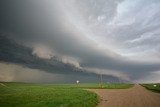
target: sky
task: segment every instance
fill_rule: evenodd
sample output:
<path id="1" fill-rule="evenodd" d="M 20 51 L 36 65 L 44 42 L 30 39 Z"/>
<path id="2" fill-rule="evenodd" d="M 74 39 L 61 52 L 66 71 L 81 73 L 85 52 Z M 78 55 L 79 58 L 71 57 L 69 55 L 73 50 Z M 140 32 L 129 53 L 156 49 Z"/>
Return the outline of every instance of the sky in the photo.
<path id="1" fill-rule="evenodd" d="M 1 0 L 0 3 L 0 81 L 36 82 L 59 83 L 74 82 L 78 80 L 81 82 L 95 82 L 99 81 L 99 75 L 103 75 L 104 81 L 115 82 L 123 81 L 128 82 L 160 82 L 160 6 L 160 0 L 13 0 Z"/>

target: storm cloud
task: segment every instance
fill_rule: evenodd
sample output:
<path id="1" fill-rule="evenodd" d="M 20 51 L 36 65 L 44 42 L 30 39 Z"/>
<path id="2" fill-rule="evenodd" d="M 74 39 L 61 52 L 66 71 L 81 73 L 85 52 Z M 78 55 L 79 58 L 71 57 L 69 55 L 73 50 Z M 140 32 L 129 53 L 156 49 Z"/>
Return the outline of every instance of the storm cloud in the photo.
<path id="1" fill-rule="evenodd" d="M 152 0 L 148 1 L 144 0 L 137 0 L 133 1 L 129 0 L 99 0 L 101 1 L 93 0 L 66 0 L 29 0 L 25 1 L 17 0 L 6 0 L 0 2 L 0 60 L 2 64 L 8 63 L 12 64 L 19 69 L 25 67 L 27 67 L 28 72 L 34 72 L 42 74 L 44 73 L 50 73 L 53 75 L 62 75 L 64 79 L 59 79 L 65 81 L 71 75 L 76 75 L 77 78 L 93 78 L 88 80 L 96 81 L 97 74 L 102 74 L 107 77 L 108 76 L 128 81 L 137 82 L 137 80 L 142 81 L 148 80 L 149 77 L 155 77 L 152 75 L 159 75 L 160 67 L 160 28 L 159 30 L 160 24 L 160 2 L 157 0 Z M 158 77 L 153 81 L 159 82 Z M 49 79 L 45 81 L 53 81 L 55 80 Z M 32 81 L 43 81 L 39 79 L 37 80 Z M 44 76 L 49 78 L 48 74 Z M 58 81 L 58 76 L 57 77 L 55 81 Z M 22 79 L 16 79 L 20 81 Z M 1 70 L 2 75 L 3 70 Z M 9 73 L 8 69 L 7 73 Z"/>

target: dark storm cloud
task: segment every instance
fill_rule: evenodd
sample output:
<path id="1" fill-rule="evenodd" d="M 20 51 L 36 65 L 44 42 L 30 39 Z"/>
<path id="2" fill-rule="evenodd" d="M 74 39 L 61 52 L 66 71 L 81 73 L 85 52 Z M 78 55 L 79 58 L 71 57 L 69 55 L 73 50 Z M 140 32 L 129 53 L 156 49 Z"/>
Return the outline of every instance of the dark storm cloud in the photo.
<path id="1" fill-rule="evenodd" d="M 31 68 L 35 68 L 45 70 L 49 72 L 52 72 L 54 70 L 55 74 L 56 72 L 60 73 L 64 73 L 65 70 L 69 71 L 67 72 L 73 71 L 74 67 L 70 66 L 72 65 L 66 65 L 68 64 L 65 65 L 61 62 L 57 60 L 55 59 L 57 58 L 52 58 L 52 60 L 49 60 L 41 59 L 33 55 L 32 54 L 32 49 L 16 43 L 14 40 L 10 40 L 7 36 L 6 34 L 1 34 L 0 37 L 0 56 L 1 56 L 0 60 L 2 61 L 15 63 L 24 65 Z"/>
<path id="2" fill-rule="evenodd" d="M 78 79 L 82 82 L 90 82 L 99 81 L 99 79 L 98 75 L 91 72 L 92 73 L 89 73 L 84 70 L 79 69 L 72 65 L 71 64 L 63 63 L 61 60 L 54 57 L 50 59 L 42 59 L 32 54 L 32 49 L 28 47 L 26 47 L 20 44 L 17 44 L 11 37 L 10 39 L 10 35 L 1 33 L 0 36 L 0 62 L 0 75 L 1 73 L 0 80 L 3 81 L 14 81 L 33 82 L 44 82 L 65 83 L 74 82 Z M 115 81 L 119 80 L 112 76 L 104 76 L 104 81 L 110 81 L 112 82 Z M 44 73 L 43 71 L 47 72 L 49 73 Z M 15 65 L 11 64 L 13 63 L 17 65 Z M 5 66 L 7 67 L 9 68 L 5 68 Z M 51 73 L 53 74 L 48 74 Z"/>
<path id="3" fill-rule="evenodd" d="M 123 52 L 117 51 L 116 45 L 125 50 L 130 51 L 129 48 L 133 49 L 134 47 L 139 46 L 145 45 L 148 41 L 151 43 L 149 49 L 159 42 L 158 32 L 152 32 L 155 31 L 159 31 L 159 25 L 151 25 L 147 27 L 141 26 L 138 30 L 139 22 L 141 16 L 139 16 L 135 22 L 130 24 L 130 19 L 127 19 L 125 16 L 131 15 L 127 13 L 124 15 L 125 22 L 119 17 L 119 15 L 123 9 L 121 7 L 126 5 L 130 5 L 130 2 L 117 0 L 109 1 L 102 0 L 100 1 L 90 0 L 92 1 L 79 1 L 71 0 L 67 2 L 63 1 L 54 1 L 49 0 L 45 1 L 42 0 L 38 1 L 26 0 L 28 1 L 16 0 L 7 0 L 3 1 L 0 1 L 0 32 L 1 30 L 0 39 L 0 60 L 2 61 L 15 63 L 23 65 L 32 68 L 36 69 L 40 69 L 49 72 L 56 73 L 84 75 L 88 75 L 87 71 L 93 73 L 101 73 L 96 70 L 102 71 L 106 71 L 102 74 L 109 75 L 124 79 L 127 74 L 128 80 L 130 79 L 134 80 L 148 74 L 153 71 L 160 71 L 160 62 L 146 62 L 141 59 L 134 61 L 129 58 L 130 57 L 122 56 Z M 154 36 L 150 36 L 146 39 L 140 38 L 143 40 L 133 40 L 151 31 Z M 104 40 L 106 40 L 106 44 L 101 48 L 99 48 L 99 44 L 103 44 Z M 153 19 L 147 22 L 149 25 L 152 20 L 157 20 L 159 19 L 151 18 Z M 138 5 L 136 0 L 134 4 L 139 7 L 142 2 Z M 136 10 L 132 10 L 133 16 L 136 12 Z M 107 47 L 107 50 L 102 48 Z M 147 2 L 146 5 L 150 5 Z"/>

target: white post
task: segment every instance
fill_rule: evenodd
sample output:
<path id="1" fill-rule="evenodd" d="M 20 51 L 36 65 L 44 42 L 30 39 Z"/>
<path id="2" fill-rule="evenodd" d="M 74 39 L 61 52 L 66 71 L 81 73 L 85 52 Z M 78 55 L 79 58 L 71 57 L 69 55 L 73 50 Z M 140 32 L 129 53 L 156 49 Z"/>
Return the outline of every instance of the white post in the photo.
<path id="1" fill-rule="evenodd" d="M 101 85 L 103 80 L 102 79 L 102 74 L 100 74 L 101 83 Z"/>
<path id="2" fill-rule="evenodd" d="M 103 82 L 102 73 L 100 73 L 100 80 L 101 88 L 103 88 L 102 83 Z"/>
<path id="3" fill-rule="evenodd" d="M 78 85 L 79 81 L 79 80 L 77 80 L 76 82 Z"/>

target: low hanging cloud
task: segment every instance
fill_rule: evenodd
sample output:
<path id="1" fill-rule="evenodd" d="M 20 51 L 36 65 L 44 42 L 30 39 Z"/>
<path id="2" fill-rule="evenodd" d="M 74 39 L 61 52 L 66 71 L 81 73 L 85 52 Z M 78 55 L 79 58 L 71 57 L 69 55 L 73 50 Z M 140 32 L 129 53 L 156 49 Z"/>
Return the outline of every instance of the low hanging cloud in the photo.
<path id="1" fill-rule="evenodd" d="M 47 46 L 41 44 L 37 44 L 33 46 L 32 55 L 34 55 L 40 58 L 44 59 L 48 59 L 48 60 L 54 57 L 59 61 L 63 62 L 65 64 L 69 64 L 73 65 L 78 68 L 80 68 L 80 65 L 78 59 L 74 58 L 75 57 L 61 55 L 54 51 L 53 48 L 51 48 Z"/>
<path id="2" fill-rule="evenodd" d="M 0 63 L 0 81 L 11 82 L 15 81 L 18 82 L 27 82 L 50 83 L 76 83 L 77 79 L 81 81 L 79 82 L 95 82 L 99 81 L 99 77 L 96 75 L 78 75 L 72 74 L 68 75 L 64 74 L 54 73 L 53 72 L 51 73 L 41 70 L 37 69 L 33 69 L 19 65 L 10 63 Z M 107 81 L 111 82 L 114 81 L 118 81 L 113 77 L 107 76 L 109 77 L 104 76 L 104 80 Z"/>
<path id="3" fill-rule="evenodd" d="M 38 45 L 33 46 L 33 49 L 32 54 L 38 56 L 39 58 L 50 59 L 54 56 L 53 50 L 52 49 L 40 44 L 36 44 Z"/>
<path id="4" fill-rule="evenodd" d="M 78 59 L 76 59 L 72 57 L 62 56 L 62 59 L 61 59 L 63 63 L 68 64 L 74 65 L 76 67 L 80 69 L 81 69 L 80 63 L 79 63 Z"/>
<path id="5" fill-rule="evenodd" d="M 106 69 L 102 69 L 92 68 L 84 68 L 86 71 L 91 72 L 98 74 L 105 75 L 111 75 L 120 79 L 126 80 L 127 81 L 131 81 L 129 75 L 126 74 L 126 73 L 119 71 L 110 70 Z"/>

